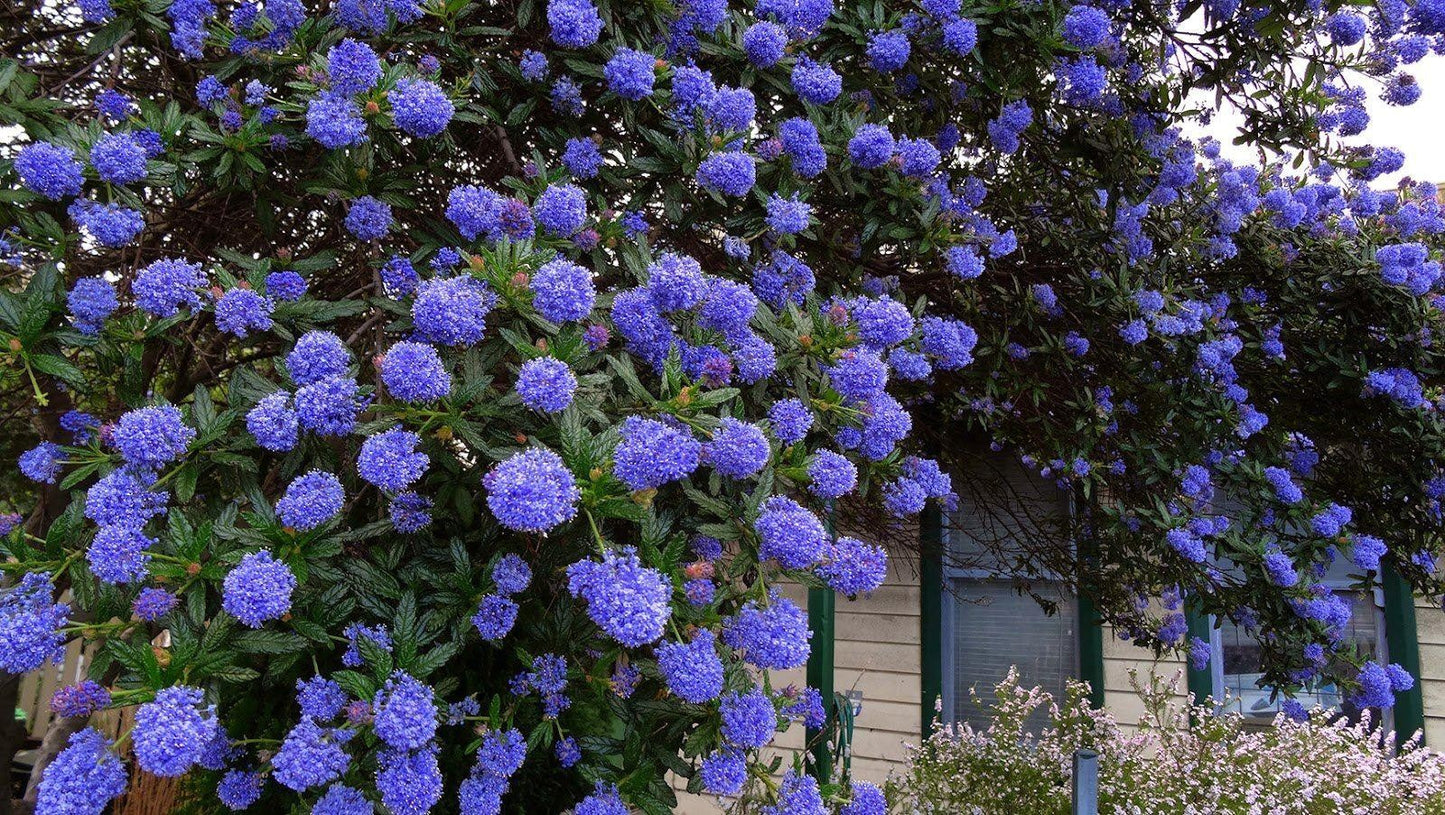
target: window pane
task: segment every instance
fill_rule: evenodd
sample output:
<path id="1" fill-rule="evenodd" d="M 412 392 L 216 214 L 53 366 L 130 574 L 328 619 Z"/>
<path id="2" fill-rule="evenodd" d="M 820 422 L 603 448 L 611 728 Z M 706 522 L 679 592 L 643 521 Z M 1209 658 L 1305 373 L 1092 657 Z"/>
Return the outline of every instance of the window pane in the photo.
<path id="1" fill-rule="evenodd" d="M 1251 635 L 1225 618 L 1220 626 L 1221 660 L 1223 675 L 1223 689 L 1232 698 L 1228 709 L 1267 721 L 1272 720 L 1279 711 L 1281 698 L 1271 701 L 1271 690 L 1257 686 L 1262 670 L 1261 650 L 1258 641 Z M 1378 638 L 1378 613 L 1372 593 L 1347 592 L 1352 604 L 1352 617 L 1346 636 L 1368 658 L 1376 657 Z M 1301 691 L 1296 698 L 1307 707 L 1320 706 L 1337 709 L 1344 708 L 1341 693 L 1332 682 Z M 1353 719 L 1358 711 L 1345 710 Z"/>
<path id="2" fill-rule="evenodd" d="M 1057 695 L 1062 695 L 1066 679 L 1077 674 L 1077 606 L 1072 597 L 1059 593 L 1049 596 L 1045 587 L 1039 590 L 1040 595 L 1057 602 L 1058 612 L 1050 617 L 1030 595 L 1018 596 L 1005 581 L 953 580 L 953 653 L 950 680 L 952 715 L 955 721 L 968 721 L 976 727 L 987 727 L 988 715 L 971 701 L 969 690 L 975 688 L 986 703 L 993 700 L 993 687 L 1005 678 L 1011 665 L 1018 665 L 1021 685 L 1028 687 L 1038 685 Z M 1035 729 L 1041 725 L 1045 716 L 1038 713 L 1030 723 Z"/>
<path id="3" fill-rule="evenodd" d="M 949 553 L 946 565 L 951 571 L 986 572 L 1010 577 L 1056 559 L 1048 556 L 1068 546 L 1061 534 L 1070 517 L 1070 493 L 1002 454 L 989 452 L 982 455 L 966 471 L 954 479 L 960 498 L 958 510 L 950 516 L 946 533 Z"/>

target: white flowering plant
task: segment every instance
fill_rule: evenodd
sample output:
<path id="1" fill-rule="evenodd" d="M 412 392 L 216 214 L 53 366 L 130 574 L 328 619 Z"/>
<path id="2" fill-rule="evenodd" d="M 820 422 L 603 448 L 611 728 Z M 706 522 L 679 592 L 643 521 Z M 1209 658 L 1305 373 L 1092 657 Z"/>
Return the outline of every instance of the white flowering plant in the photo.
<path id="1" fill-rule="evenodd" d="M 1443 0 L 1389 0 L 1366 12 L 1317 5 L 961 2 L 467 0 L 22 0 L 0 35 L 0 122 L 17 135 L 0 148 L 0 331 L 6 451 L 0 666 L 14 680 L 81 639 L 97 651 L 85 682 L 65 686 L 23 804 L 45 812 L 98 812 L 123 791 L 130 770 L 187 778 L 197 807 L 335 813 L 669 810 L 676 778 L 693 791 L 747 797 L 770 814 L 879 812 L 879 791 L 798 761 L 779 782 L 757 758 L 779 728 L 800 723 L 827 739 L 829 703 L 816 690 L 774 687 L 770 673 L 808 662 L 807 617 L 781 583 L 862 597 L 881 583 L 900 520 L 955 507 L 952 477 L 976 458 L 975 434 L 1079 498 L 1077 522 L 1015 571 L 1076 584 L 1120 631 L 1156 649 L 1186 647 L 1183 603 L 1263 634 L 1263 680 L 1286 691 L 1332 675 L 1360 706 L 1387 707 L 1414 679 L 1348 645 L 1349 605 L 1323 585 L 1329 566 L 1348 558 L 1360 589 L 1388 579 L 1436 596 L 1445 452 L 1438 411 L 1441 209 L 1424 185 L 1373 190 L 1405 157 L 1352 142 L 1367 118 L 1354 78 L 1391 74 L 1381 96 L 1409 105 L 1421 92 L 1402 70 L 1442 48 Z M 1289 154 L 1241 163 L 1183 128 L 1207 120 L 1198 91 L 1245 112 L 1244 142 Z M 88 716 L 133 708 L 135 727 L 110 745 Z M 16 748 L 19 728 L 2 722 L 0 748 Z"/>
<path id="2" fill-rule="evenodd" d="M 971 700 L 989 715 L 988 725 L 938 724 L 928 738 L 910 750 L 907 766 L 891 778 L 886 790 L 896 812 L 982 815 L 1071 813 L 1074 753 L 1087 749 L 1097 754 L 1099 812 L 1126 815 L 1185 815 L 1198 812 L 1256 815 L 1287 812 L 1326 815 L 1367 812 L 1395 815 L 1441 811 L 1445 806 L 1445 757 L 1422 747 L 1418 736 L 1398 747 L 1368 710 L 1354 723 L 1336 712 L 1317 707 L 1302 721 L 1280 713 L 1272 725 L 1261 725 L 1236 712 L 1218 713 L 1215 700 L 1188 701 L 1179 692 L 1180 674 L 1169 680 L 1151 673 L 1146 683 L 1133 671 L 1130 680 L 1145 710 L 1138 721 L 1119 721 L 1111 711 L 1091 707 L 1086 683 L 1069 681 L 1062 699 L 1040 688 L 1021 686 L 1016 669 L 989 694 L 974 694 Z"/>

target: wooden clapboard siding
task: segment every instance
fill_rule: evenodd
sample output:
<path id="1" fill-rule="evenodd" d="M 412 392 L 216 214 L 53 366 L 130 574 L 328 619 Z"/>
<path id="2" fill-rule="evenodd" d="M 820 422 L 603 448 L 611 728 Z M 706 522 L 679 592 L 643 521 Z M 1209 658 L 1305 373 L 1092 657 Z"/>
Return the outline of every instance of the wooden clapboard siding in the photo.
<path id="1" fill-rule="evenodd" d="M 55 690 L 64 685 L 74 684 L 84 679 L 97 647 L 93 642 L 87 647 L 79 640 L 73 640 L 66 647 L 62 661 L 44 666 L 26 675 L 21 681 L 17 699 L 17 707 L 24 711 L 30 736 L 37 739 L 43 736 L 53 717 L 48 703 Z M 114 712 L 105 712 L 92 717 L 92 726 L 112 739 L 120 733 L 120 716 Z"/>
<path id="2" fill-rule="evenodd" d="M 1117 637 L 1112 627 L 1105 625 L 1103 651 L 1105 692 L 1104 705 L 1124 728 L 1135 729 L 1144 711 L 1143 701 L 1133 687 L 1130 672 L 1135 671 L 1141 686 L 1148 687 L 1151 677 L 1158 677 L 1166 682 L 1175 682 L 1177 699 L 1182 702 L 1187 693 L 1183 674 L 1186 664 L 1183 658 L 1167 654 L 1157 659 L 1151 651 Z"/>
<path id="3" fill-rule="evenodd" d="M 880 783 L 905 759 L 904 743 L 917 744 L 921 738 L 920 703 L 922 689 L 921 676 L 920 592 L 916 568 L 910 560 L 894 556 L 891 561 L 888 577 L 884 585 L 870 596 L 851 601 L 840 599 L 837 608 L 834 685 L 837 692 L 862 691 L 861 710 L 854 721 L 852 777 Z M 899 531 L 900 538 L 916 539 L 918 529 L 910 525 Z"/>
<path id="4" fill-rule="evenodd" d="M 1426 744 L 1437 750 L 1445 749 L 1445 615 L 1438 604 L 1417 597 L 1416 602 L 1416 622 L 1419 647 L 1421 689 L 1424 712 L 1424 725 Z"/>

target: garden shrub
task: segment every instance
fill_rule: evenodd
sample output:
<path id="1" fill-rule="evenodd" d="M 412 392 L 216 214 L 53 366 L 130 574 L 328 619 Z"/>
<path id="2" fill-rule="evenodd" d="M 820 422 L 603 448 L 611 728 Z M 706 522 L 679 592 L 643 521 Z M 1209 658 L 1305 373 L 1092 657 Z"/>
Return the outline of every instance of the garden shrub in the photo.
<path id="1" fill-rule="evenodd" d="M 979 729 L 967 723 L 937 725 L 932 735 L 910 751 L 907 767 L 891 780 L 887 790 L 897 812 L 969 814 L 1071 813 L 1073 756 L 1081 748 L 1098 754 L 1099 812 L 1135 815 L 1187 815 L 1197 813 L 1326 815 L 1364 812 L 1394 815 L 1445 811 L 1445 756 L 1423 748 L 1419 734 L 1395 750 L 1393 734 L 1383 733 L 1368 710 L 1354 724 L 1334 711 L 1316 708 L 1302 721 L 1281 713 L 1269 727 L 1251 722 L 1237 712 L 1217 713 L 1213 699 L 1192 705 L 1180 699 L 1177 674 L 1171 682 L 1152 674 L 1146 686 L 1134 672 L 1130 680 L 1146 711 L 1137 722 L 1120 722 L 1111 711 L 1090 706 L 1088 684 L 1070 680 L 1061 699 L 1039 688 L 1021 687 L 1016 669 L 985 698 L 975 694 L 972 701 L 990 710 L 989 726 Z M 1037 710 L 1047 713 L 1043 724 L 1029 718 Z"/>

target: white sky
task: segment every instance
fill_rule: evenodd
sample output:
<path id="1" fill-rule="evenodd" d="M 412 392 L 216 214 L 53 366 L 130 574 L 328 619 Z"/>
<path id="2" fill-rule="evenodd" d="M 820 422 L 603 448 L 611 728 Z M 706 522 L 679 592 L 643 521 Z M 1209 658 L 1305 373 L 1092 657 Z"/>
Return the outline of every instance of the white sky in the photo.
<path id="1" fill-rule="evenodd" d="M 1406 72 L 1413 75 L 1422 89 L 1421 99 L 1410 107 L 1389 106 L 1378 98 L 1379 85 L 1368 85 L 1366 108 L 1370 116 L 1370 125 L 1364 133 L 1351 139 L 1349 143 L 1396 147 L 1407 156 L 1401 173 L 1379 178 L 1371 186 L 1377 189 L 1392 187 L 1404 175 L 1418 181 L 1445 182 L 1445 57 L 1433 53 L 1414 65 L 1405 67 Z M 1244 145 L 1237 147 L 1231 144 L 1241 119 L 1225 109 L 1217 115 L 1207 132 L 1222 142 L 1225 155 L 1238 162 L 1257 161 L 1257 150 Z"/>

